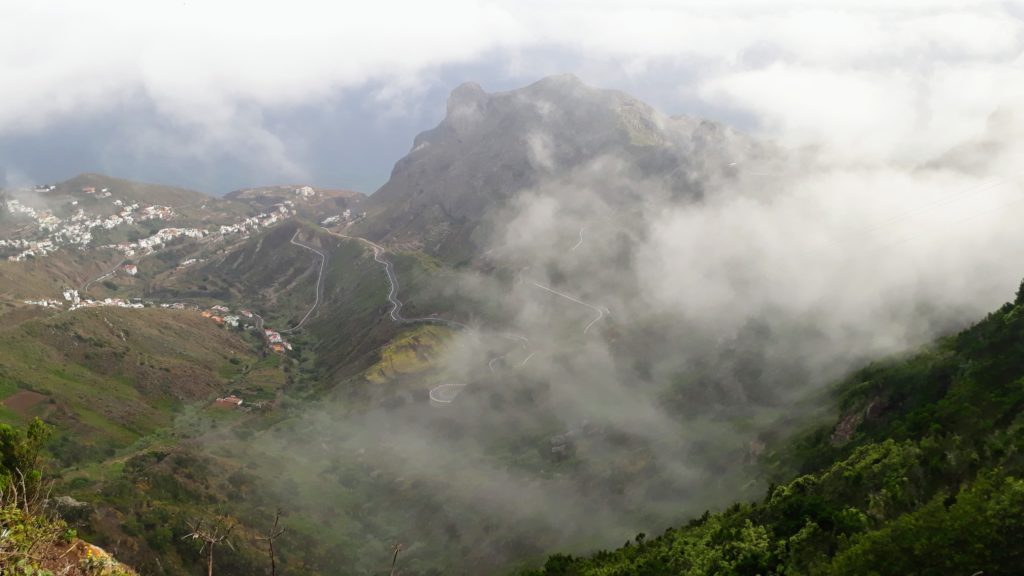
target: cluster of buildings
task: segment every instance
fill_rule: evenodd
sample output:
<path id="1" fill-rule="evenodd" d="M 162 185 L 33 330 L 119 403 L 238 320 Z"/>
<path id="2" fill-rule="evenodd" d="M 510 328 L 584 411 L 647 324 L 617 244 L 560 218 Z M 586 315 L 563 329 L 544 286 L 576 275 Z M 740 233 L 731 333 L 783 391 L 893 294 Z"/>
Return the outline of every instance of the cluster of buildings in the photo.
<path id="1" fill-rule="evenodd" d="M 0 248 L 13 248 L 21 251 L 19 253 L 8 256 L 8 260 L 18 262 L 23 261 L 30 257 L 39 257 L 57 250 L 58 246 L 50 239 L 36 240 L 17 240 L 0 240 Z"/>
<path id="2" fill-rule="evenodd" d="M 60 245 L 88 246 L 93 240 L 92 229 L 99 228 L 110 230 L 122 224 L 130 225 L 136 222 L 156 219 L 169 220 L 175 217 L 172 207 L 159 205 L 142 207 L 137 203 L 127 204 L 121 200 L 113 200 L 113 206 L 119 209 L 116 213 L 105 217 L 89 216 L 80 208 L 68 219 L 61 219 L 48 210 L 39 210 L 23 204 L 15 198 L 6 202 L 9 212 L 16 215 L 27 216 L 36 222 L 41 232 L 46 233 L 49 238 L 38 240 L 0 240 L 0 248 L 6 247 L 20 249 L 19 253 L 7 257 L 10 261 L 23 261 L 30 257 L 39 257 L 57 250 Z M 104 188 L 97 194 L 95 187 L 84 187 L 81 192 L 101 198 L 110 197 L 109 189 Z M 52 191 L 55 186 L 36 186 L 37 191 Z M 78 205 L 78 200 L 70 202 L 73 207 Z"/>
<path id="3" fill-rule="evenodd" d="M 329 217 L 321 222 L 321 226 L 325 227 L 340 223 L 346 223 L 353 222 L 360 217 L 365 216 L 365 211 L 359 216 L 354 215 L 351 209 L 345 209 L 341 214 Z"/>
<path id="4" fill-rule="evenodd" d="M 216 323 L 225 327 L 236 328 L 242 325 L 243 317 L 247 321 L 251 321 L 257 316 L 248 310 L 241 310 L 236 314 L 232 314 L 230 308 L 220 305 L 201 311 L 202 316 L 210 319 Z M 275 352 L 282 354 L 292 350 L 292 346 L 279 332 L 269 328 L 263 328 L 263 335 L 270 349 Z M 187 305 L 178 304 L 166 305 L 162 307 L 183 308 Z"/>
<path id="5" fill-rule="evenodd" d="M 199 306 L 194 304 L 184 303 L 163 303 L 159 305 L 161 308 L 179 310 L 199 310 Z"/>
<path id="6" fill-rule="evenodd" d="M 133 302 L 120 298 L 106 298 L 102 300 L 95 300 L 89 299 L 81 300 L 78 304 L 74 304 L 69 307 L 69 310 L 74 310 L 82 308 L 105 307 L 114 307 L 140 309 L 146 306 L 141 302 Z"/>
<path id="7" fill-rule="evenodd" d="M 69 310 L 75 310 L 81 308 L 104 307 L 109 307 L 132 308 L 136 309 L 143 308 L 144 304 L 140 302 L 131 302 L 127 300 L 119 298 L 107 298 L 102 300 L 82 299 L 78 291 L 73 289 L 65 289 L 63 293 L 64 300 L 70 303 Z"/>
<path id="8" fill-rule="evenodd" d="M 136 308 L 134 309 L 143 308 L 144 304 L 140 302 L 133 302 L 119 298 L 107 298 L 102 300 L 82 299 L 77 290 L 71 289 L 65 289 L 62 294 L 64 301 L 65 302 L 54 299 L 24 300 L 25 304 L 40 306 L 50 308 L 63 309 L 66 301 L 68 304 L 68 310 L 76 310 L 82 308 L 105 307 Z"/>
<path id="9" fill-rule="evenodd" d="M 92 229 L 97 228 L 111 230 L 121 225 L 128 225 L 151 220 L 173 221 L 177 215 L 172 207 L 161 205 L 142 206 L 138 203 L 119 199 L 111 201 L 117 212 L 105 217 L 88 215 L 80 207 L 70 218 L 61 219 L 48 210 L 38 210 L 15 199 L 6 201 L 8 210 L 11 214 L 29 217 L 36 222 L 40 230 L 48 236 L 44 239 L 30 240 L 18 239 L 0 240 L 0 249 L 12 248 L 20 251 L 7 257 L 12 261 L 23 261 L 31 257 L 38 257 L 54 252 L 62 245 L 89 246 L 93 240 Z M 129 258 L 137 253 L 148 254 L 158 249 L 172 239 L 184 237 L 200 239 L 210 234 L 207 230 L 192 228 L 164 228 L 149 237 L 133 242 L 124 242 L 103 247 L 116 249 Z M 246 234 L 276 224 L 294 214 L 294 204 L 290 199 L 274 205 L 272 210 L 242 220 L 234 224 L 220 226 L 218 233 L 222 236 L 240 233 Z M 81 193 L 99 198 L 110 198 L 110 189 L 87 186 L 81 189 Z M 305 186 L 294 190 L 297 195 L 307 199 L 316 193 L 312 187 Z M 57 187 L 50 185 L 40 185 L 35 188 L 42 192 L 52 191 Z M 70 205 L 77 206 L 79 201 L 73 200 Z"/>
<path id="10" fill-rule="evenodd" d="M 91 229 L 104 224 L 103 220 L 94 218 L 90 219 L 82 209 L 78 209 L 68 220 L 59 222 L 64 225 L 56 227 L 53 231 L 52 237 L 62 243 L 82 246 L 86 246 L 90 244 L 92 240 L 92 236 Z"/>
<path id="11" fill-rule="evenodd" d="M 6 203 L 8 211 L 12 214 L 18 214 L 30 217 L 30 218 L 38 220 L 39 216 L 34 208 L 25 205 L 15 199 L 9 199 Z"/>
<path id="12" fill-rule="evenodd" d="M 289 201 L 275 205 L 274 210 L 246 218 L 232 225 L 221 225 L 219 229 L 219 234 L 223 235 L 240 234 L 245 234 L 255 231 L 261 227 L 268 227 L 273 225 L 282 220 L 286 219 L 294 213 L 292 209 L 293 204 Z"/>
<path id="13" fill-rule="evenodd" d="M 134 256 L 137 252 L 145 255 L 153 252 L 172 240 L 183 237 L 198 239 L 207 236 L 208 231 L 195 228 L 165 228 L 158 231 L 149 237 L 133 242 L 125 242 L 104 246 L 106 247 L 116 249 L 126 256 Z"/>
<path id="14" fill-rule="evenodd" d="M 35 240 L 17 239 L 0 240 L 0 248 L 10 248 L 20 251 L 7 257 L 9 261 L 23 261 L 30 257 L 39 257 L 55 251 L 58 247 L 52 238 Z M 6 202 L 7 209 L 10 214 L 26 216 L 36 221 L 40 228 L 46 231 L 50 230 L 60 222 L 49 210 L 37 210 L 15 199 L 11 199 Z"/>
<path id="15" fill-rule="evenodd" d="M 106 298 L 102 300 L 83 299 L 77 289 L 66 288 L 62 293 L 64 302 L 54 299 L 24 300 L 26 304 L 64 310 L 66 301 L 69 311 L 85 308 L 104 307 L 114 307 L 140 309 L 147 306 L 140 300 L 131 301 L 120 298 Z M 159 304 L 161 308 L 167 309 L 199 311 L 201 315 L 226 328 L 239 328 L 245 323 L 251 326 L 254 318 L 259 317 L 248 310 L 241 310 L 233 315 L 229 307 L 217 305 L 203 311 L 197 304 L 176 302 Z M 262 334 L 272 352 L 283 354 L 293 349 L 292 345 L 277 331 L 263 327 Z M 261 318 L 256 327 L 262 327 Z"/>
<path id="16" fill-rule="evenodd" d="M 58 308 L 62 309 L 63 307 L 62 303 L 58 300 L 48 299 L 34 300 L 28 299 L 30 300 L 24 300 L 25 304 L 33 305 L 52 308 Z"/>
<path id="17" fill-rule="evenodd" d="M 230 309 L 221 305 L 217 305 L 208 310 L 202 311 L 201 314 L 204 317 L 209 318 L 220 325 L 232 328 L 236 328 L 240 326 L 241 320 L 240 316 L 230 314 Z"/>
<path id="18" fill-rule="evenodd" d="M 141 211 L 140 221 L 144 221 L 157 219 L 162 220 L 170 220 L 174 219 L 176 215 L 172 207 L 168 206 L 154 205 L 144 207 Z"/>
<path id="19" fill-rule="evenodd" d="M 264 331 L 264 335 L 268 343 L 271 350 L 278 353 L 284 353 L 292 350 L 291 344 L 284 339 L 279 332 L 273 330 L 265 327 Z"/>

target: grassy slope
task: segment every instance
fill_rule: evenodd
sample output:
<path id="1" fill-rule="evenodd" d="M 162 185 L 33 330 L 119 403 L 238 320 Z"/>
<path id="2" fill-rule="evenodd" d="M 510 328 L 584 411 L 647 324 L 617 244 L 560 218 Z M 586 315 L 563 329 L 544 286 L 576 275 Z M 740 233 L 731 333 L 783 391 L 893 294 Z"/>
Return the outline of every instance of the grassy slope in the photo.
<path id="1" fill-rule="evenodd" d="M 255 235 L 211 258 L 203 264 L 154 282 L 146 295 L 161 300 L 181 299 L 195 301 L 212 298 L 236 307 L 249 308 L 263 315 L 269 326 L 282 329 L 296 325 L 313 303 L 319 260 L 310 251 L 289 242 L 298 229 L 300 241 L 327 254 L 323 275 L 322 302 L 303 329 L 289 338 L 300 348 L 300 355 L 310 360 L 304 368 L 327 388 L 359 374 L 379 360 L 381 349 L 406 328 L 387 319 L 387 280 L 382 267 L 363 243 L 332 235 L 307 222 L 288 223 Z M 405 315 L 445 314 L 451 305 L 450 298 L 429 287 L 437 283 L 438 265 L 410 253 L 393 255 L 401 284 L 400 297 L 406 302 Z"/>
<path id="2" fill-rule="evenodd" d="M 73 437 L 76 449 L 110 450 L 127 445 L 171 422 L 175 413 L 186 403 L 202 401 L 226 390 L 238 366 L 258 363 L 252 343 L 224 330 L 193 312 L 154 309 L 134 310 L 105 308 L 80 310 L 34 318 L 0 329 L 5 344 L 0 350 L 0 391 L 9 396 L 22 389 L 40 393 L 45 399 L 28 407 L 3 408 L 0 417 L 13 421 L 39 415 L 57 424 L 66 437 Z M 68 458 L 75 454 L 70 445 Z"/>
<path id="3" fill-rule="evenodd" d="M 150 204 L 159 204 L 175 206 L 187 205 L 208 200 L 209 196 L 200 192 L 171 186 L 137 182 L 106 176 L 101 174 L 85 173 L 58 184 L 55 193 L 79 193 L 83 187 L 94 187 L 98 190 L 108 187 L 112 195 Z"/>
<path id="4" fill-rule="evenodd" d="M 0 259 L 0 299 L 12 299 L 17 300 L 28 299 L 53 298 L 60 299 L 62 288 L 81 288 L 86 282 L 107 272 L 123 258 L 112 250 L 97 250 L 86 253 L 75 250 L 57 252 L 40 259 L 30 259 L 23 262 L 11 262 Z"/>
<path id="5" fill-rule="evenodd" d="M 912 356 L 870 365 L 839 385 L 836 391 L 838 423 L 808 431 L 768 459 L 779 478 L 790 472 L 788 481 L 772 486 L 763 502 L 736 504 L 721 514 L 707 514 L 652 540 L 640 535 L 622 548 L 579 559 L 557 554 L 532 575 L 755 574 L 984 574 L 1015 574 L 1023 564 L 1024 510 L 1024 321 L 1024 292 L 972 328 Z"/>
<path id="6" fill-rule="evenodd" d="M 59 479 L 54 493 L 69 494 L 95 507 L 89 520 L 74 525 L 86 538 L 123 556 L 144 573 L 154 573 L 161 564 L 173 574 L 192 573 L 201 559 L 193 543 L 180 541 L 190 518 L 207 517 L 211 506 L 236 490 L 228 478 L 241 467 L 231 453 L 253 429 L 272 424 L 278 416 L 275 412 L 226 410 L 209 406 L 212 397 L 235 392 L 249 401 L 277 400 L 288 379 L 286 360 L 276 355 L 261 357 L 259 341 L 238 332 L 225 330 L 194 312 L 157 309 L 134 310 L 103 308 L 59 313 L 40 311 L 22 318 L 0 329 L 5 345 L 0 351 L 0 401 L 9 399 L 12 408 L 0 408 L 0 420 L 19 424 L 37 415 L 54 424 L 59 436 L 49 445 L 53 460 L 48 468 Z M 242 552 L 225 554 L 224 561 L 240 567 L 238 573 L 252 573 L 260 551 L 248 546 Z M 237 532 L 252 531 L 245 524 Z"/>
<path id="7" fill-rule="evenodd" d="M 269 325 L 282 328 L 282 323 L 301 318 L 312 302 L 316 271 L 311 252 L 289 242 L 297 227 L 292 223 L 287 223 L 254 235 L 248 239 L 210 256 L 206 262 L 164 279 L 165 283 L 154 285 L 148 295 L 163 300 L 212 298 L 225 303 L 246 307 L 263 314 Z"/>

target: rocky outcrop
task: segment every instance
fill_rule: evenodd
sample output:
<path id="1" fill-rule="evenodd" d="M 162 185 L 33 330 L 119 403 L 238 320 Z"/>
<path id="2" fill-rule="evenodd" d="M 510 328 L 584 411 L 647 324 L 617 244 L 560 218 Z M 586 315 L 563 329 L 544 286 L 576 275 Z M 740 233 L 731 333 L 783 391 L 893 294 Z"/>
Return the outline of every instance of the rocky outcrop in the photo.
<path id="1" fill-rule="evenodd" d="M 830 438 L 830 443 L 834 446 L 841 446 L 849 442 L 863 422 L 876 420 L 883 416 L 890 403 L 884 398 L 876 396 L 865 405 L 844 415 L 834 428 Z"/>
<path id="2" fill-rule="evenodd" d="M 680 199 L 701 197 L 703 183 L 712 174 L 727 173 L 737 150 L 747 150 L 746 138 L 721 125 L 688 117 L 669 117 L 623 92 L 592 88 L 571 74 L 548 77 L 521 89 L 488 94 L 476 83 L 461 84 L 449 95 L 446 118 L 436 127 L 417 136 L 410 153 L 395 164 L 390 180 L 364 203 L 370 217 L 358 227 L 360 233 L 381 242 L 412 244 L 443 257 L 462 258 L 487 239 L 487 216 L 521 191 L 606 158 L 615 158 L 616 170 L 633 179 L 657 178 L 665 181 Z M 609 186 L 607 202 L 623 207 L 636 200 L 626 192 Z"/>

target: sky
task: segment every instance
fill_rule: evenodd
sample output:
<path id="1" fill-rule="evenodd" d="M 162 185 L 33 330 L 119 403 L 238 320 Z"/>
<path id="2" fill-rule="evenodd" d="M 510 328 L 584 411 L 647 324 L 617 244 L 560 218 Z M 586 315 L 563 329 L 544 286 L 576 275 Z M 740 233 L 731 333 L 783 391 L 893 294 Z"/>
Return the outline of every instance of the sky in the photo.
<path id="1" fill-rule="evenodd" d="M 371 192 L 386 181 L 393 164 L 410 149 L 414 135 L 440 122 L 448 92 L 463 81 L 476 81 L 489 91 L 512 89 L 553 73 L 573 72 L 592 85 L 625 90 L 668 113 L 709 117 L 793 147 L 815 147 L 841 140 L 855 143 L 857 161 L 917 162 L 983 134 L 993 113 L 1021 99 L 1024 40 L 1024 5 L 1018 2 L 796 0 L 691 2 L 659 0 L 612 1 L 466 0 L 349 2 L 99 1 L 94 2 L 9 0 L 0 6 L 0 175 L 7 186 L 63 179 L 87 171 L 192 187 L 216 194 L 251 185 L 299 182 Z M 839 147 L 829 146 L 837 162 L 849 162 Z"/>

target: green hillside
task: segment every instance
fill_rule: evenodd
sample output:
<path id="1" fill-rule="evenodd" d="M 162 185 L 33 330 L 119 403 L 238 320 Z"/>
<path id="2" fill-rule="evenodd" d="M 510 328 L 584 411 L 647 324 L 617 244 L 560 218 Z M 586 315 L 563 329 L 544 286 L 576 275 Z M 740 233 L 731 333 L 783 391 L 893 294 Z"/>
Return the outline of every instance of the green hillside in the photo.
<path id="1" fill-rule="evenodd" d="M 54 449 L 61 464 L 72 464 L 108 454 L 171 424 L 176 414 L 190 404 L 203 403 L 240 385 L 239 368 L 259 363 L 256 342 L 224 329 L 193 312 L 156 309 L 95 308 L 36 317 L 12 314 L 11 325 L 0 328 L 5 344 L 0 350 L 0 420 L 17 423 L 39 416 L 58 426 L 61 438 Z M 273 378 L 259 385 L 277 386 Z"/>
<path id="2" fill-rule="evenodd" d="M 762 502 L 737 503 L 723 512 L 704 515 L 654 538 L 640 534 L 621 548 L 581 558 L 558 554 L 549 558 L 543 568 L 522 573 L 531 576 L 706 574 L 987 574 L 1018 574 L 1024 563 L 1024 367 L 1024 285 L 1015 299 L 972 327 L 911 356 L 875 363 L 855 373 L 834 389 L 838 419 L 834 424 L 810 430 L 765 458 L 773 476 L 787 480 L 771 486 Z"/>
<path id="3" fill-rule="evenodd" d="M 97 308 L 57 313 L 34 307 L 14 307 L 1 316 L 0 335 L 6 345 L 0 348 L 0 434 L 6 424 L 25 425 L 40 417 L 53 427 L 56 436 L 47 444 L 49 455 L 45 468 L 57 494 L 88 503 L 83 512 L 64 517 L 72 535 L 76 530 L 92 543 L 116 550 L 144 573 L 154 573 L 160 563 L 175 574 L 192 573 L 202 559 L 192 542 L 179 541 L 189 520 L 205 515 L 209 505 L 236 489 L 227 478 L 240 467 L 223 452 L 244 437 L 244 431 L 223 437 L 235 428 L 275 420 L 274 406 L 289 380 L 288 360 L 278 355 L 264 355 L 262 340 L 246 332 L 226 329 L 190 310 Z M 214 397 L 237 394 L 248 402 L 243 410 L 213 406 Z M 239 574 L 253 572 L 241 551 L 237 557 L 225 554 L 225 561 L 239 567 Z M 221 447 L 215 455 L 196 448 L 207 445 Z M 173 534 L 178 555 L 171 553 L 167 542 Z M 0 518 L 0 529 L 7 520 L 21 524 L 23 518 Z M 246 549 L 250 557 L 260 553 Z"/>
<path id="4" fill-rule="evenodd" d="M 296 326 L 313 305 L 318 274 L 319 257 L 309 250 L 291 243 L 292 238 L 326 254 L 321 290 L 321 301 L 302 328 L 289 336 L 306 360 L 305 367 L 323 389 L 358 374 L 378 360 L 381 348 L 389 343 L 404 327 L 387 318 L 388 283 L 381 264 L 375 261 L 371 250 L 362 242 L 331 233 L 300 219 L 263 231 L 208 255 L 206 262 L 183 271 L 155 275 L 144 295 L 159 301 L 184 300 L 227 304 L 234 308 L 250 309 L 262 315 L 269 326 L 281 330 Z M 401 293 L 406 313 L 413 316 L 436 314 L 451 318 L 456 300 L 442 288 L 452 284 L 451 271 L 419 252 L 400 252 L 389 255 L 401 280 Z M 147 270 L 140 266 L 140 276 L 146 276 Z"/>

